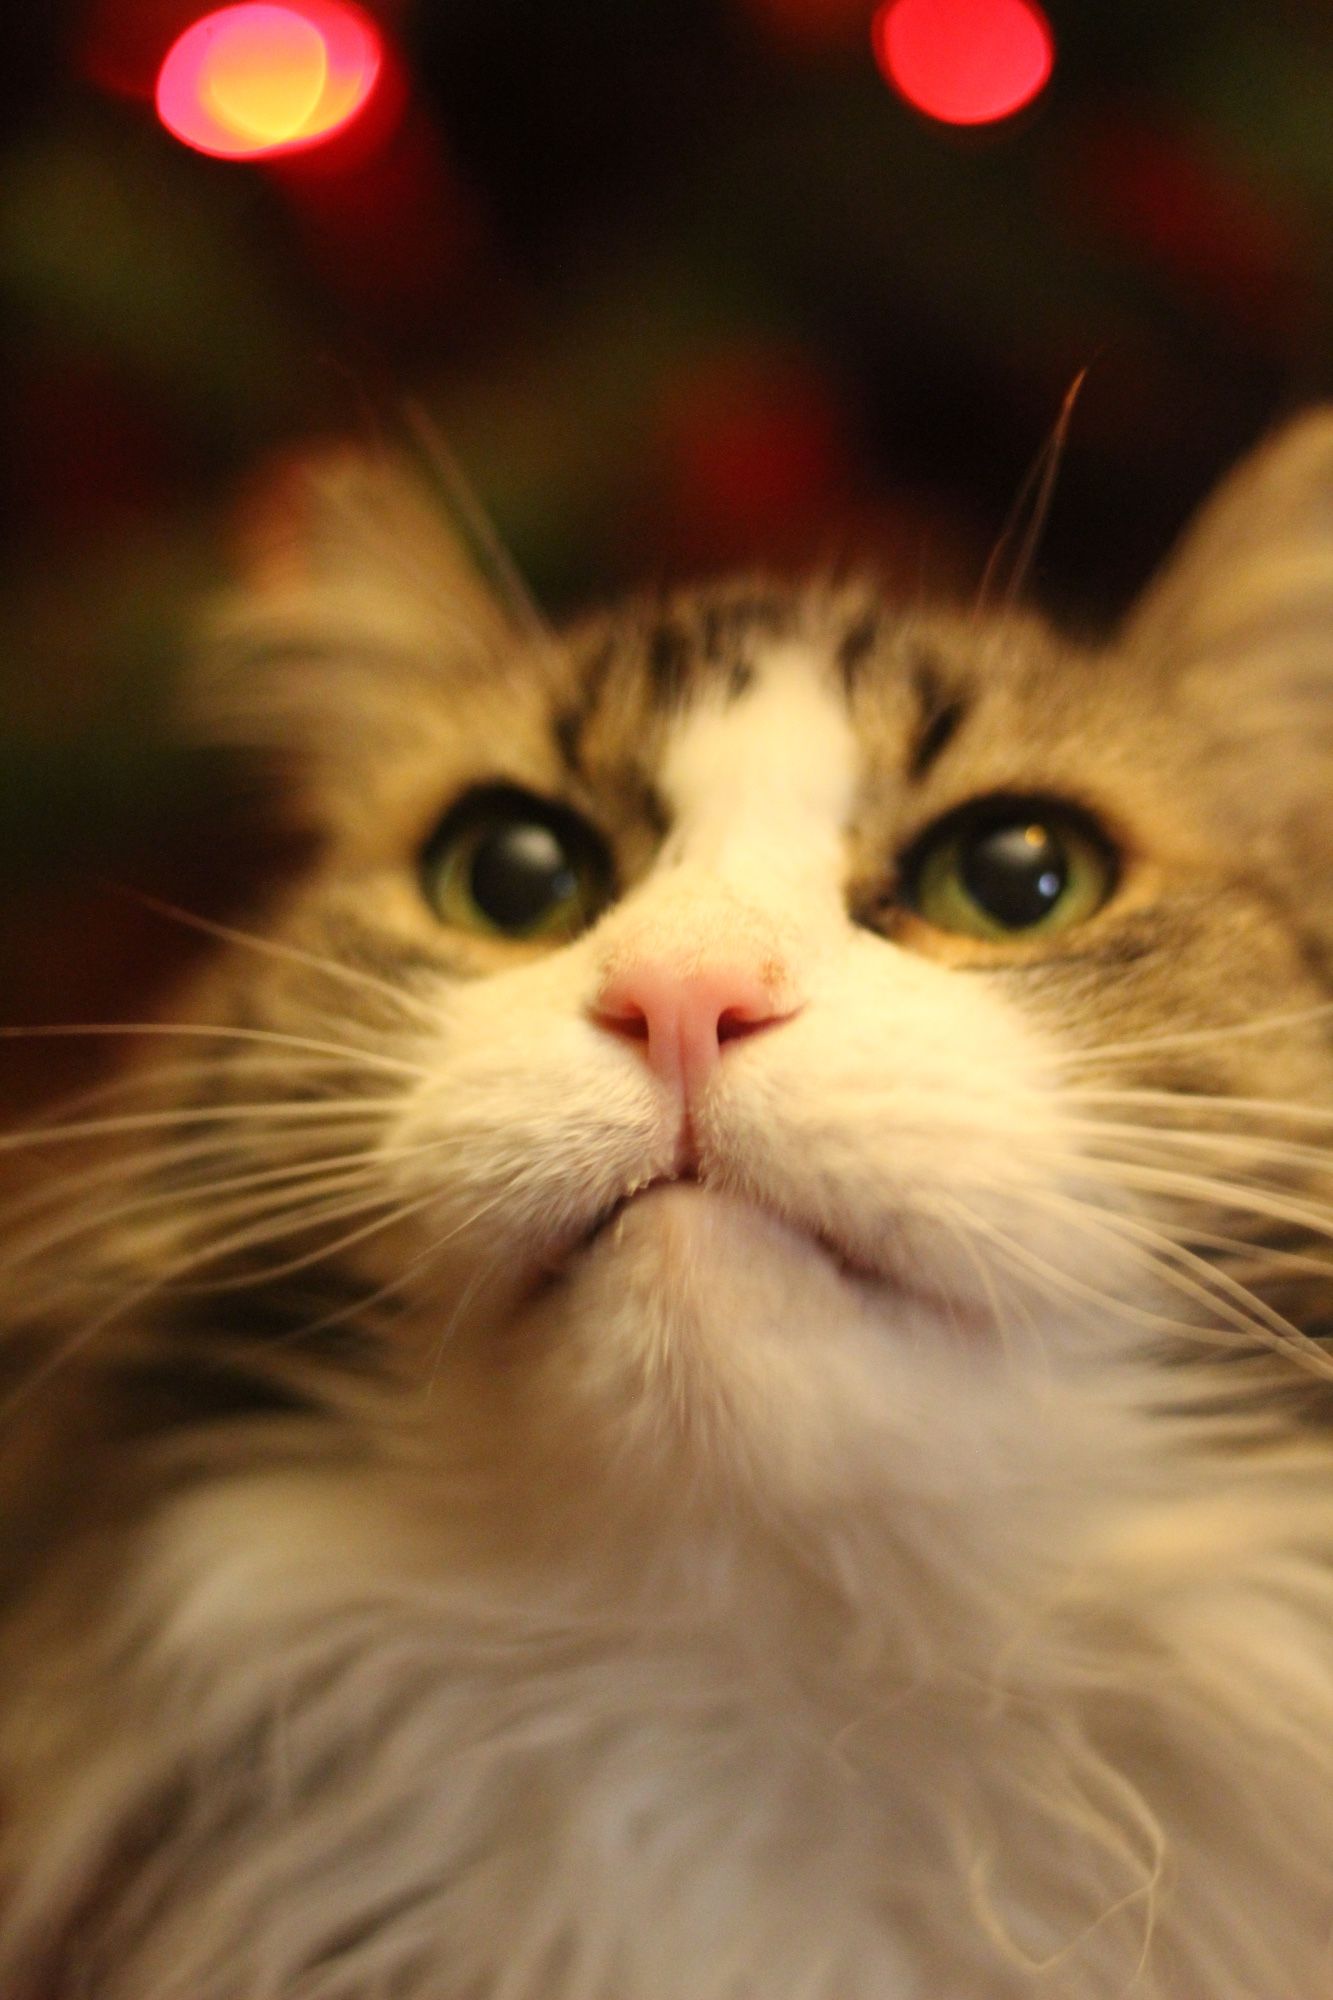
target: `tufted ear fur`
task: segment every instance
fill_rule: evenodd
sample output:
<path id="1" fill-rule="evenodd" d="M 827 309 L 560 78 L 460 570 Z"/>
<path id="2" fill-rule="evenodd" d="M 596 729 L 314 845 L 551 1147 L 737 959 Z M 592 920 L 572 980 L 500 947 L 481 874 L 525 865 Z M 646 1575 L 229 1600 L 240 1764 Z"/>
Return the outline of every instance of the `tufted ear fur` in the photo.
<path id="1" fill-rule="evenodd" d="M 331 595 L 384 612 L 393 605 L 402 624 L 447 605 L 460 630 L 485 639 L 511 632 L 517 620 L 483 575 L 482 529 L 469 536 L 469 513 L 477 512 L 448 459 L 429 448 L 390 450 L 343 445 L 292 459 L 268 470 L 239 512 L 237 540 L 243 583 L 253 600 L 277 599 L 299 592 L 318 593 L 322 604 Z"/>
<path id="2" fill-rule="evenodd" d="M 448 463 L 435 466 L 422 454 L 343 447 L 270 467 L 237 513 L 237 580 L 202 622 L 189 689 L 191 723 L 212 741 L 330 759 L 343 747 L 364 752 L 358 733 L 401 718 L 426 680 L 438 701 L 439 685 L 487 677 L 514 648 L 529 612 L 500 578 L 495 588 L 483 573 L 484 555 L 455 523 L 466 504 L 451 487 Z M 397 688 L 404 698 L 395 705 L 382 699 L 386 688 Z"/>
<path id="3" fill-rule="evenodd" d="M 1270 438 L 1229 476 L 1203 510 L 1126 625 L 1123 643 L 1153 679 L 1197 747 L 1205 785 L 1201 802 L 1241 864 L 1262 874 L 1326 956 L 1333 956 L 1333 409 L 1332 405 L 1305 415 Z"/>
<path id="4" fill-rule="evenodd" d="M 1171 660 L 1177 671 L 1213 673 L 1279 638 L 1295 645 L 1326 626 L 1333 613 L 1333 409 L 1331 405 L 1300 417 L 1266 441 L 1232 472 L 1202 510 L 1131 618 L 1127 636 L 1136 649 Z"/>

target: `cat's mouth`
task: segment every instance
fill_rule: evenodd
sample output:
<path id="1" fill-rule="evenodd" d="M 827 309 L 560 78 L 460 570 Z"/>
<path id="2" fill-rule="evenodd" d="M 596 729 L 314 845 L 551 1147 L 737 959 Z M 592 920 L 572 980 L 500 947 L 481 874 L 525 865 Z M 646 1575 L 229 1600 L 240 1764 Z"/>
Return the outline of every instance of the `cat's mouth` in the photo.
<path id="1" fill-rule="evenodd" d="M 688 1170 L 658 1175 L 627 1190 L 601 1209 L 590 1224 L 555 1244 L 543 1260 L 542 1279 L 546 1284 L 558 1279 L 600 1240 L 609 1235 L 630 1207 L 667 1188 L 702 1188 L 701 1178 L 696 1170 Z"/>
<path id="2" fill-rule="evenodd" d="M 544 1260 L 539 1282 L 542 1289 L 559 1281 L 600 1244 L 613 1238 L 630 1213 L 666 1194 L 676 1202 L 694 1199 L 717 1209 L 726 1207 L 749 1212 L 769 1227 L 777 1225 L 805 1244 L 850 1285 L 906 1300 L 957 1319 L 957 1304 L 888 1260 L 872 1262 L 822 1228 L 749 1194 L 742 1196 L 715 1183 L 694 1168 L 653 1177 L 609 1202 L 582 1231 L 555 1246 Z"/>

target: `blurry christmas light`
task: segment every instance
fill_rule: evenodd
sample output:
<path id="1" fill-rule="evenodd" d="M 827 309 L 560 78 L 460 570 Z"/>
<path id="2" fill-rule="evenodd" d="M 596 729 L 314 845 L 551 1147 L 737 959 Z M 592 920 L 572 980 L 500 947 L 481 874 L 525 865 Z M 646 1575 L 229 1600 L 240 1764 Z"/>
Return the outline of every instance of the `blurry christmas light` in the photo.
<path id="1" fill-rule="evenodd" d="M 872 31 L 876 60 L 886 79 L 912 106 L 938 121 L 958 125 L 979 125 L 1008 117 L 1032 101 L 1048 81 L 1054 62 L 1054 43 L 1049 23 L 1035 0 L 887 0 L 875 15 Z"/>
<path id="2" fill-rule="evenodd" d="M 363 109 L 375 85 L 383 59 L 382 39 L 368 18 L 344 0 L 292 0 L 292 4 L 257 2 L 222 8 L 198 20 L 173 43 L 157 76 L 156 101 L 159 118 L 175 136 L 194 149 L 222 158 L 251 159 L 310 148 L 340 132 Z"/>

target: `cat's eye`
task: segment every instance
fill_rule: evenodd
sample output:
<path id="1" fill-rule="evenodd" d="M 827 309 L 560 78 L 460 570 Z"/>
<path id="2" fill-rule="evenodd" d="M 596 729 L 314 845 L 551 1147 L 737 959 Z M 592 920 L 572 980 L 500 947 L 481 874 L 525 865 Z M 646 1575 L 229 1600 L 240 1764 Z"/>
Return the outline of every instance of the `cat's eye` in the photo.
<path id="1" fill-rule="evenodd" d="M 918 842 L 906 865 L 906 901 L 919 915 L 938 930 L 995 940 L 1064 929 L 1084 921 L 1103 905 L 1114 887 L 1116 868 L 1113 850 L 1091 822 L 1077 810 L 1051 801 L 996 800 L 972 805 L 948 816 Z"/>
<path id="2" fill-rule="evenodd" d="M 489 786 L 468 793 L 450 811 L 423 851 L 421 877 L 427 899 L 441 921 L 459 927 L 518 939 L 561 941 L 585 929 L 612 898 L 612 867 L 605 843 L 590 825 L 570 809 L 510 786 Z"/>

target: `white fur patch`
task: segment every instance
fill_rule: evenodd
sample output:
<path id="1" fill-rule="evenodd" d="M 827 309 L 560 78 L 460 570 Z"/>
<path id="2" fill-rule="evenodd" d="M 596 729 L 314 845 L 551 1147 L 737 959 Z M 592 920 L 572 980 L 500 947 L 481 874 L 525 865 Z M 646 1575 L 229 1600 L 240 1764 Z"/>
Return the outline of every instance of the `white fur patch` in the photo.
<path id="1" fill-rule="evenodd" d="M 852 803 L 860 756 L 845 705 L 834 688 L 827 666 L 807 646 L 791 643 L 758 653 L 754 685 L 731 701 L 722 690 L 695 703 L 677 720 L 663 760 L 660 788 L 678 826 L 668 854 L 727 880 L 739 876 L 768 901 L 804 882 L 835 892 L 840 884 L 842 843 Z"/>

